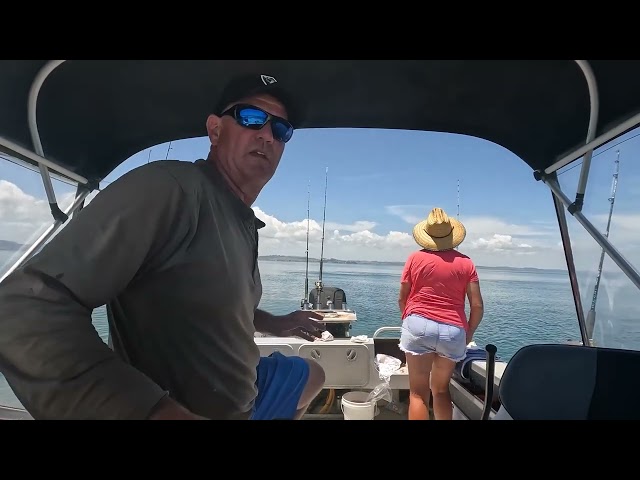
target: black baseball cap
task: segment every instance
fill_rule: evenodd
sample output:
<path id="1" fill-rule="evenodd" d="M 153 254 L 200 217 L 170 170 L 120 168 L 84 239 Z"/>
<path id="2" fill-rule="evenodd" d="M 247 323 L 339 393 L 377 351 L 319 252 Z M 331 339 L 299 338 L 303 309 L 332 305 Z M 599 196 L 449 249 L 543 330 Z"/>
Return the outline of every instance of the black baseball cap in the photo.
<path id="1" fill-rule="evenodd" d="M 248 96 L 260 93 L 267 93 L 273 96 L 282 102 L 287 112 L 288 120 L 295 127 L 300 118 L 300 112 L 296 107 L 291 95 L 274 76 L 263 74 L 245 74 L 233 78 L 225 87 L 215 107 L 214 112 L 217 115 L 221 115 L 225 108 L 230 104 Z"/>

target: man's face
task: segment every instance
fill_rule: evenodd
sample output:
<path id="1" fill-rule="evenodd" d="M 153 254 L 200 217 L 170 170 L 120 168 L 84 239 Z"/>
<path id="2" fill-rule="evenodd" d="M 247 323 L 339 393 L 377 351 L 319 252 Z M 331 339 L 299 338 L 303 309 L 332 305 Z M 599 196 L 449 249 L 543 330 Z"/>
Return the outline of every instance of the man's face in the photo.
<path id="1" fill-rule="evenodd" d="M 231 115 L 225 115 L 221 117 L 210 115 L 207 120 L 207 130 L 213 149 L 213 155 L 217 165 L 241 191 L 260 190 L 272 178 L 278 166 L 284 150 L 285 143 L 274 139 L 271 127 L 271 120 L 264 125 L 260 130 L 255 130 L 239 125 Z M 225 110 L 234 105 L 239 103 L 251 105 L 261 109 L 272 115 L 287 119 L 287 113 L 283 104 L 275 98 L 266 94 L 257 94 L 243 99 L 228 106 Z"/>

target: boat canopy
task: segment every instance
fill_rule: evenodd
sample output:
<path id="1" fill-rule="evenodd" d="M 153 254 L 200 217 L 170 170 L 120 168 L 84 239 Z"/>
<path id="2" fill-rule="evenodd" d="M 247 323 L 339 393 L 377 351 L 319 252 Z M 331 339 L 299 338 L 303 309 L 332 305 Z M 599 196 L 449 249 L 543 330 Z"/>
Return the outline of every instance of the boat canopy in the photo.
<path id="1" fill-rule="evenodd" d="M 640 113 L 640 61 L 602 60 L 588 61 L 594 77 L 589 78 L 575 60 L 534 61 L 388 60 L 104 60 L 66 60 L 51 71 L 37 91 L 36 120 L 44 157 L 88 180 L 99 181 L 129 157 L 151 146 L 181 139 L 206 136 L 205 121 L 225 83 L 237 73 L 253 72 L 271 75 L 288 88 L 303 107 L 304 116 L 297 128 L 330 128 L 341 127 L 422 130 L 470 135 L 491 141 L 511 151 L 534 171 L 544 170 L 587 143 L 590 118 L 596 118 L 595 137 Z M 3 139 L 37 153 L 29 126 L 28 100 L 35 80 L 47 60 L 1 60 L 0 69 L 0 149 L 36 166 L 33 156 L 17 154 Z M 597 90 L 596 105 L 588 84 L 592 80 Z M 632 121 L 614 133 L 621 134 L 635 126 Z"/>

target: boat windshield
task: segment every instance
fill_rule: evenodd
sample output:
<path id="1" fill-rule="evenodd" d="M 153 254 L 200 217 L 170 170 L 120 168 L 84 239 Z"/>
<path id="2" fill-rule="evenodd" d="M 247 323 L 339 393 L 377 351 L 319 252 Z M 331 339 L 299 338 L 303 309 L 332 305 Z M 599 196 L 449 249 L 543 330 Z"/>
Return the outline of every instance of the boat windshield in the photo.
<path id="1" fill-rule="evenodd" d="M 411 228 L 438 205 L 465 224 L 468 235 L 458 251 L 469 255 L 477 266 L 485 303 L 485 317 L 473 340 L 479 345 L 496 344 L 499 358 L 507 362 L 518 349 L 529 344 L 580 341 L 581 336 L 550 189 L 541 182 L 536 182 L 528 166 L 505 148 L 477 138 L 429 132 L 375 131 L 366 128 L 296 132 L 296 138 L 286 150 L 279 170 L 253 206 L 256 213 L 267 225 L 260 232 L 260 267 L 264 293 L 260 307 L 278 315 L 299 308 L 305 282 L 306 233 L 309 224 L 309 286 L 317 280 L 321 250 L 325 172 L 328 166 L 327 221 L 323 278 L 324 285 L 339 285 L 346 292 L 348 306 L 359 314 L 351 335 L 372 335 L 380 326 L 400 326 L 397 302 L 401 271 L 408 254 L 416 249 Z M 640 134 L 637 129 L 594 151 L 582 213 L 611 241 L 634 266 L 640 265 L 640 161 Z M 640 308 L 637 288 L 607 255 L 600 267 L 601 247 L 565 209 L 584 318 L 593 307 L 593 345 L 640 350 Z M 0 160 L 0 278 L 53 223 L 39 172 Z M 209 145 L 206 137 L 158 145 L 131 156 L 101 183 L 101 188 L 138 165 L 174 158 L 191 161 L 206 155 Z M 580 160 L 560 170 L 558 181 L 567 196 L 574 199 L 581 166 Z M 76 185 L 53 179 L 53 185 L 62 210 L 72 204 Z M 108 341 L 106 310 L 103 305 L 94 311 L 93 323 L 102 339 Z M 0 405 L 21 406 L 0 374 Z M 610 224 L 612 182 L 618 165 L 619 169 Z M 311 222 L 306 221 L 309 194 Z"/>
<path id="2" fill-rule="evenodd" d="M 637 300 L 638 288 L 600 246 L 596 241 L 574 217 L 567 213 L 566 215 L 580 293 L 580 299 L 588 332 L 593 345 L 605 347 L 640 350 L 640 305 Z M 624 258 L 638 271 L 640 264 L 640 172 L 640 129 L 635 129 L 594 151 L 589 174 L 582 213 L 613 245 Z M 558 171 L 558 180 L 562 189 L 570 199 L 574 199 L 583 162 L 578 161 Z"/>

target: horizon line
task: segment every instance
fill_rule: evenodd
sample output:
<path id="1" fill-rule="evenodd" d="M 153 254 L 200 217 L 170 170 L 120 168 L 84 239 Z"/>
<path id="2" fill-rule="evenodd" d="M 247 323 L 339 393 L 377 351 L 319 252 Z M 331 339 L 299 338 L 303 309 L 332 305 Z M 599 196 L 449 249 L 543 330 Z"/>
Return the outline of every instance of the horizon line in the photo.
<path id="1" fill-rule="evenodd" d="M 366 260 L 345 260 L 331 257 L 323 259 L 323 262 L 336 262 L 358 264 L 384 264 L 403 265 L 404 261 Z M 508 269 L 552 271 L 562 272 L 566 272 L 566 270 L 561 268 L 545 268 L 522 266 L 524 267 L 500 266 L 476 265 L 476 268 L 497 269 Z M 259 255 L 258 259 L 278 261 L 279 258 L 287 258 L 304 263 L 306 261 L 306 257 L 293 255 L 267 254 L 265 255 Z M 319 263 L 321 259 L 309 257 L 309 261 L 313 261 Z"/>

